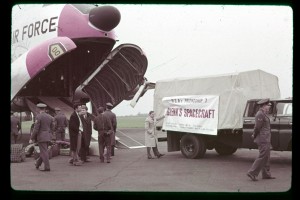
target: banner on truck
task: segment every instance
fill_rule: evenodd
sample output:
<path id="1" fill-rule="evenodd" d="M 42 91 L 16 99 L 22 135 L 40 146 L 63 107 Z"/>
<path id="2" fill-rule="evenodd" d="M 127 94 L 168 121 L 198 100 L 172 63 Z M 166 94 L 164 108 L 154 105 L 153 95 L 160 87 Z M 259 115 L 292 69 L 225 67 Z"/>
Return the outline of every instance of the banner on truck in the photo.
<path id="1" fill-rule="evenodd" d="M 180 96 L 166 97 L 162 99 L 163 104 L 165 108 L 165 116 L 163 124 L 163 129 L 168 130 L 184 132 L 197 133 L 212 135 L 217 135 L 218 121 L 219 96 L 211 95 L 194 95 L 192 96 Z"/>

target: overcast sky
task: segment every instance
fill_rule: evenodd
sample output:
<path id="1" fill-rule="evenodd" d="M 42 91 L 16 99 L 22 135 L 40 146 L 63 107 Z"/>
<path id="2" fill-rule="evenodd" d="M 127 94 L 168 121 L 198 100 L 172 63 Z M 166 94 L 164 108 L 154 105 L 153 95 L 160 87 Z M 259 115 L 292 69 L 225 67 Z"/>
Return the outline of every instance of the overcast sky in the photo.
<path id="1" fill-rule="evenodd" d="M 283 98 L 292 96 L 293 46 L 293 10 L 287 6 L 241 6 L 227 5 L 223 6 L 213 5 L 121 5 L 114 4 L 121 11 L 121 22 L 115 30 L 119 40 L 116 46 L 123 43 L 132 43 L 141 47 L 147 55 L 148 67 L 145 77 L 150 81 L 155 82 L 159 80 L 180 77 L 190 77 L 223 74 L 259 69 L 278 76 L 281 94 Z M 139 101 L 134 109 L 130 105 L 130 101 L 124 101 L 112 110 L 119 116 L 141 113 L 147 113 L 153 109 L 153 90 L 147 92 Z"/>

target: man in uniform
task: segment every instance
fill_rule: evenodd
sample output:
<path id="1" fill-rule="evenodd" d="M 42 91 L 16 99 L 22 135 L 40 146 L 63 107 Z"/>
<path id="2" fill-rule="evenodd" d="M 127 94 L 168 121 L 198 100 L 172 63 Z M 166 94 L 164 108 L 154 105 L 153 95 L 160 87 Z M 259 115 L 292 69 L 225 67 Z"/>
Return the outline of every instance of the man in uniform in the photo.
<path id="1" fill-rule="evenodd" d="M 30 144 L 38 141 L 38 145 L 40 150 L 40 154 L 38 159 L 36 160 L 35 165 L 36 169 L 40 169 L 39 168 L 43 162 L 44 164 L 44 169 L 39 171 L 50 171 L 50 167 L 48 149 L 48 143 L 50 142 L 52 134 L 52 131 L 54 127 L 53 119 L 50 115 L 46 113 L 46 105 L 42 103 L 37 104 L 37 106 L 40 110 L 40 112 L 36 117 L 32 134 L 29 142 Z"/>
<path id="2" fill-rule="evenodd" d="M 100 162 L 103 163 L 104 161 L 104 149 L 106 146 L 107 151 L 106 155 L 107 163 L 110 163 L 111 149 L 111 135 L 113 132 L 113 127 L 111 121 L 108 116 L 104 113 L 103 114 L 104 109 L 103 107 L 99 107 L 98 110 L 98 115 L 95 119 L 94 124 L 94 128 L 97 132 L 98 130 L 98 141 L 100 158 Z"/>
<path id="3" fill-rule="evenodd" d="M 108 117 L 111 121 L 113 128 L 113 134 L 111 134 L 111 156 L 114 156 L 115 140 L 115 135 L 117 126 L 117 122 L 115 113 L 114 113 L 110 110 L 114 107 L 113 106 L 109 101 L 107 104 L 106 102 L 106 111 L 104 112 Z"/>
<path id="4" fill-rule="evenodd" d="M 55 108 L 56 116 L 54 117 L 55 125 L 55 130 L 56 136 L 56 140 L 59 140 L 64 141 L 65 139 L 65 130 L 67 126 L 68 128 L 68 121 L 66 116 L 62 113 L 60 108 L 58 107 Z"/>
<path id="5" fill-rule="evenodd" d="M 21 125 L 19 119 L 15 116 L 13 111 L 11 111 L 11 142 L 12 144 L 14 142 L 16 145 L 17 141 L 18 135 L 20 128 L 21 130 Z"/>
<path id="6" fill-rule="evenodd" d="M 270 171 L 270 159 L 271 139 L 270 119 L 267 115 L 269 112 L 270 106 L 272 105 L 269 101 L 269 99 L 261 99 L 257 104 L 261 106 L 260 107 L 259 111 L 256 113 L 255 118 L 255 123 L 254 132 L 252 136 L 254 138 L 254 142 L 258 145 L 259 154 L 258 156 L 249 170 L 247 174 L 248 178 L 249 176 L 252 181 L 257 181 L 257 177 L 260 171 L 262 171 L 262 178 L 265 179 L 273 179 L 276 177 L 272 177 Z"/>

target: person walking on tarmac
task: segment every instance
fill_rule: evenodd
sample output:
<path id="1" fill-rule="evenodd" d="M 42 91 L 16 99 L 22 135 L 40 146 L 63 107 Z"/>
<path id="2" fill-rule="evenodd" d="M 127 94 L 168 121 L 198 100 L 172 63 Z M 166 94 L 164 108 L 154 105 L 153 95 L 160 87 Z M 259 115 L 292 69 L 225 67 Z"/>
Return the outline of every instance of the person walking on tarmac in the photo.
<path id="1" fill-rule="evenodd" d="M 153 159 L 153 158 L 150 151 L 151 151 L 151 147 L 152 148 L 154 155 L 158 158 L 159 158 L 165 154 L 163 154 L 159 153 L 157 146 L 158 142 L 157 135 L 155 131 L 155 124 L 159 121 L 165 117 L 163 116 L 161 117 L 156 119 L 154 116 L 154 111 L 150 111 L 148 116 L 145 121 L 145 145 L 147 148 L 147 153 L 148 159 Z"/>
<path id="2" fill-rule="evenodd" d="M 100 158 L 100 162 L 103 163 L 104 161 L 104 149 L 106 146 L 107 151 L 106 155 L 106 159 L 107 163 L 110 163 L 111 149 L 111 135 L 113 132 L 113 127 L 111 121 L 107 115 L 108 114 L 103 113 L 104 109 L 103 107 L 99 107 L 98 109 L 98 113 L 99 113 L 95 119 L 94 124 L 94 128 L 97 132 L 98 130 L 98 141 Z"/>
<path id="3" fill-rule="evenodd" d="M 11 143 L 15 143 L 16 145 L 17 141 L 18 135 L 21 128 L 21 125 L 19 119 L 15 116 L 13 111 L 11 111 Z"/>
<path id="4" fill-rule="evenodd" d="M 46 171 L 44 172 L 50 171 L 50 167 L 48 150 L 48 146 L 52 136 L 52 132 L 54 128 L 54 124 L 53 117 L 46 113 L 46 105 L 42 103 L 37 104 L 37 106 L 40 110 L 40 112 L 36 117 L 34 125 L 33 132 L 29 141 L 30 144 L 37 142 L 40 150 L 40 154 L 38 158 L 35 163 L 36 170 L 37 168 L 38 170 L 42 163 L 44 163 L 44 169 L 39 171 Z"/>
<path id="5" fill-rule="evenodd" d="M 113 107 L 113 105 L 109 102 L 107 103 L 106 104 L 106 109 L 104 113 L 106 114 L 111 121 L 113 128 L 113 132 L 110 137 L 111 137 L 111 156 L 114 156 L 115 153 L 114 152 L 116 140 L 115 142 L 115 135 L 117 127 L 117 125 L 116 114 L 111 111 L 111 110 Z"/>
<path id="6" fill-rule="evenodd" d="M 55 124 L 55 128 L 56 140 L 65 141 L 65 130 L 67 126 L 68 128 L 68 121 L 66 116 L 62 113 L 60 108 L 58 107 L 55 108 L 56 116 L 54 118 Z"/>
<path id="7" fill-rule="evenodd" d="M 270 119 L 267 115 L 269 112 L 270 106 L 272 105 L 269 101 L 269 99 L 261 99 L 257 104 L 261 106 L 260 107 L 259 111 L 256 113 L 255 118 L 255 123 L 254 132 L 252 136 L 254 138 L 254 142 L 258 145 L 259 154 L 257 158 L 255 160 L 250 169 L 248 170 L 247 175 L 253 181 L 258 181 L 257 177 L 261 170 L 262 174 L 262 179 L 273 179 L 276 177 L 272 177 L 270 171 L 270 159 L 271 139 Z"/>

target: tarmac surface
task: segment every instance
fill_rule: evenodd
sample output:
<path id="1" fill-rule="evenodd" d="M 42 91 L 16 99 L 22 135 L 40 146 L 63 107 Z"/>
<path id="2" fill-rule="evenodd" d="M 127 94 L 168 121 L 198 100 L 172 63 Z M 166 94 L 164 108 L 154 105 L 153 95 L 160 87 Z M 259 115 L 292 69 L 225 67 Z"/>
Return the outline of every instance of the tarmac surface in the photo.
<path id="1" fill-rule="evenodd" d="M 146 148 L 137 146 L 144 143 L 144 131 L 141 129 L 124 129 L 119 132 L 119 136 L 126 135 L 134 140 L 138 144 L 133 148 L 119 148 L 115 150 L 115 156 L 112 157 L 111 163 L 100 163 L 99 156 L 90 156 L 91 162 L 84 163 L 82 166 L 71 166 L 68 162 L 70 157 L 60 155 L 50 159 L 51 172 L 42 172 L 34 168 L 34 157 L 27 157 L 24 163 L 11 163 L 10 168 L 10 181 L 11 187 L 15 192 L 30 191 L 64 191 L 105 192 L 182 192 L 204 193 L 208 192 L 219 193 L 243 193 L 248 194 L 263 193 L 290 194 L 290 190 L 292 186 L 292 152 L 271 152 L 271 174 L 277 178 L 273 180 L 264 180 L 259 176 L 259 181 L 253 182 L 246 176 L 246 172 L 250 167 L 258 154 L 258 150 L 238 149 L 236 153 L 230 156 L 220 156 L 213 150 L 208 150 L 203 159 L 187 159 L 182 156 L 180 152 L 167 152 L 167 142 L 159 142 L 158 150 L 166 155 L 158 159 L 147 159 L 146 154 Z"/>

